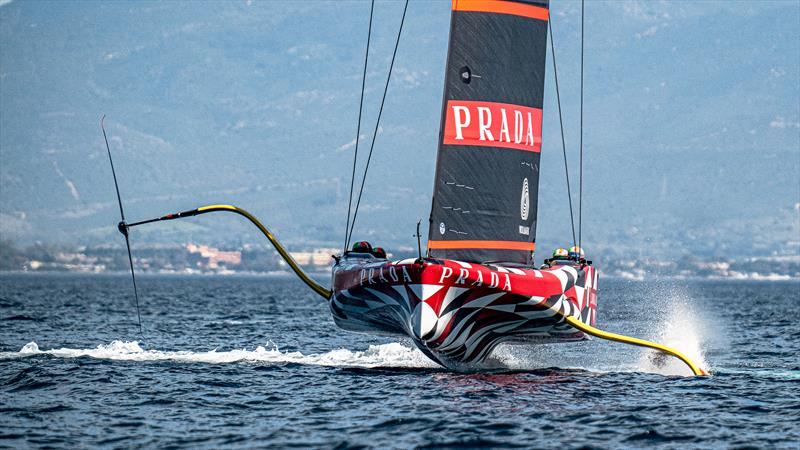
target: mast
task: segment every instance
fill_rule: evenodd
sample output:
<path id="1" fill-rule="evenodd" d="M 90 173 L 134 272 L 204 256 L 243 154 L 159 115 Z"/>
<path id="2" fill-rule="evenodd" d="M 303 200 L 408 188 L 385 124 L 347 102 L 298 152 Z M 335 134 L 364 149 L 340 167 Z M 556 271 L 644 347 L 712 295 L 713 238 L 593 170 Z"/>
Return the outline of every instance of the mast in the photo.
<path id="1" fill-rule="evenodd" d="M 476 262 L 498 261 L 531 264 L 533 260 L 538 204 L 539 171 L 547 34 L 549 12 L 547 0 L 453 0 L 449 43 L 432 209 L 430 217 L 428 252 L 430 257 Z"/>

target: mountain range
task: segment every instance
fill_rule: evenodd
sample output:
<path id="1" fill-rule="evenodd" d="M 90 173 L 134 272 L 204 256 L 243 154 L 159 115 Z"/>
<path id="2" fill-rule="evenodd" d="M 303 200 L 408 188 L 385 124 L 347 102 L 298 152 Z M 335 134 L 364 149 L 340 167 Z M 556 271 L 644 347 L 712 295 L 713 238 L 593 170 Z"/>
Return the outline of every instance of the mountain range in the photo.
<path id="1" fill-rule="evenodd" d="M 115 229 L 119 214 L 99 122 L 104 115 L 128 219 L 136 220 L 213 203 L 236 203 L 263 219 L 290 247 L 342 246 L 349 191 L 370 3 L 247 1 L 231 2 L 0 2 L 0 238 L 26 243 L 38 241 L 82 245 L 120 241 Z M 677 2 L 617 1 L 586 3 L 585 41 L 584 168 L 581 235 L 586 250 L 677 257 L 688 254 L 762 255 L 800 253 L 800 5 L 796 2 Z M 428 220 L 439 126 L 450 2 L 410 2 L 354 235 L 386 247 L 413 248 L 416 220 Z M 545 250 L 572 240 L 552 60 L 548 58 L 537 243 Z M 577 214 L 580 105 L 580 1 L 556 1 L 551 8 L 573 198 Z M 375 7 L 356 185 L 362 174 L 403 6 L 401 2 L 377 1 Z M 207 216 L 134 230 L 134 243 L 197 242 L 229 246 L 261 241 L 257 231 L 236 217 Z"/>

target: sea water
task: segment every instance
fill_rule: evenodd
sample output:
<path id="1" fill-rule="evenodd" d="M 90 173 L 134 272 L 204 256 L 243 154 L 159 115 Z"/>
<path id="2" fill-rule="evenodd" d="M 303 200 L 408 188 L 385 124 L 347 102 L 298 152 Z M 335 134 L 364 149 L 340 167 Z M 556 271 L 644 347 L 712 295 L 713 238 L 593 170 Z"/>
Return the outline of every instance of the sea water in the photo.
<path id="1" fill-rule="evenodd" d="M 442 370 L 402 339 L 347 333 L 334 326 L 326 303 L 293 278 L 257 277 L 140 277 L 142 331 L 140 335 L 129 278 L 123 276 L 0 275 L 0 447 L 69 447 L 73 446 L 206 448 L 270 446 L 363 447 L 376 448 L 510 446 L 541 448 L 615 447 L 704 448 L 800 448 L 800 327 L 794 313 L 800 304 L 800 282 L 666 281 L 637 282 L 602 280 L 597 324 L 602 329 L 654 340 L 677 347 L 713 374 L 709 378 L 693 377 L 681 362 L 644 349 L 601 340 L 533 347 L 499 347 L 487 363 L 492 369 L 459 374 Z"/>

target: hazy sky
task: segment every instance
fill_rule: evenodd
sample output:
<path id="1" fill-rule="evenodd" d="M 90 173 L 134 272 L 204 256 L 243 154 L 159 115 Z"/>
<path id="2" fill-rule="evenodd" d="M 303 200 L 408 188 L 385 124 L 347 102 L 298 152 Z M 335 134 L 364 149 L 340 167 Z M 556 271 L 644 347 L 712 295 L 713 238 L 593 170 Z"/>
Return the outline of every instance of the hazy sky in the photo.
<path id="1" fill-rule="evenodd" d="M 369 2 L 285 2 L 256 0 L 231 2 L 0 2 L 0 238 L 76 243 L 118 242 L 113 226 L 119 218 L 98 122 L 107 113 L 107 124 L 129 218 L 143 218 L 215 202 L 236 203 L 255 212 L 293 245 L 338 245 L 343 232 Z M 797 239 L 800 195 L 800 4 L 796 1 L 727 1 L 723 2 L 589 1 L 586 6 L 585 243 L 598 248 L 625 244 L 685 252 L 701 246 L 707 251 L 770 251 Z M 412 245 L 413 224 L 429 215 L 449 19 L 450 1 L 411 1 L 356 234 L 393 245 Z M 538 241 L 547 247 L 568 239 L 569 227 L 552 72 L 547 78 Z M 556 1 L 551 3 L 570 161 L 577 164 L 580 2 Z M 403 3 L 378 1 L 376 11 L 364 124 L 368 135 L 374 121 Z M 199 218 L 187 223 L 143 229 L 137 242 L 184 242 L 188 240 L 233 244 L 258 240 L 257 235 L 234 218 Z"/>

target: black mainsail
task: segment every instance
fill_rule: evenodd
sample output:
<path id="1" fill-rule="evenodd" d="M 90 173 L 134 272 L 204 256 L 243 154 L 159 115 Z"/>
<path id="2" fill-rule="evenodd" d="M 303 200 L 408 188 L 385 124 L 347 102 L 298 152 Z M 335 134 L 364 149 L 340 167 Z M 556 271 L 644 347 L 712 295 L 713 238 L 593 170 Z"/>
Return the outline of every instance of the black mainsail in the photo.
<path id="1" fill-rule="evenodd" d="M 547 33 L 549 14 L 548 1 L 453 0 L 440 135 L 427 251 L 430 257 L 476 262 L 497 261 L 532 264 L 535 245 Z"/>

